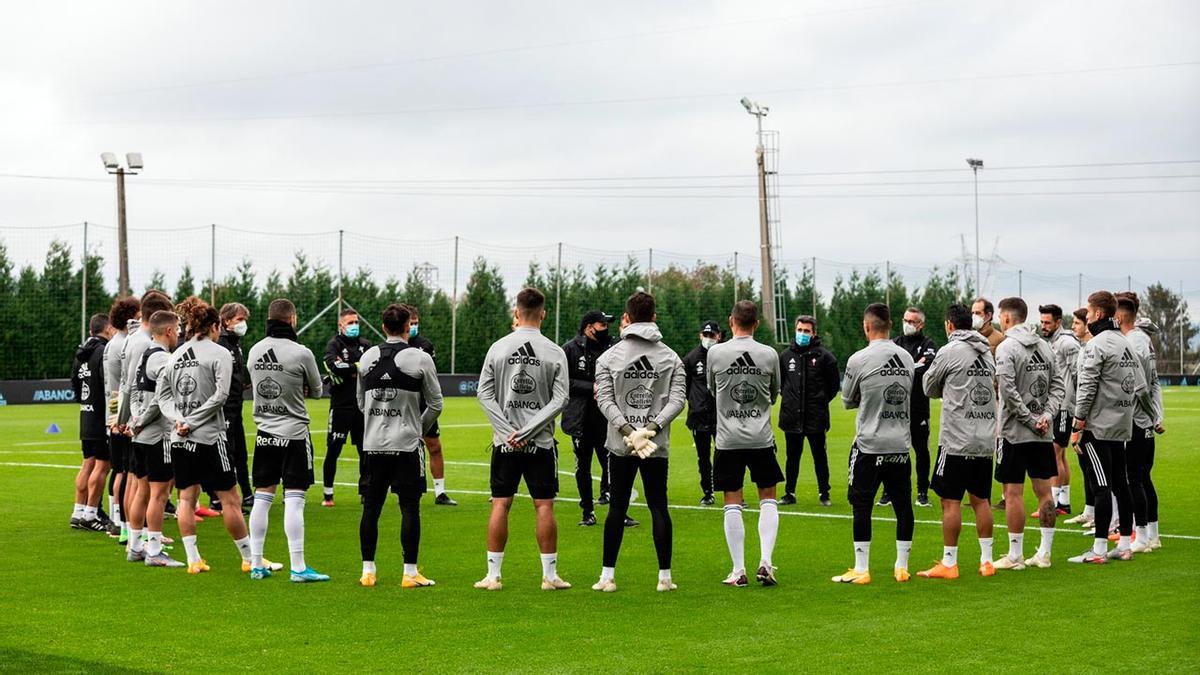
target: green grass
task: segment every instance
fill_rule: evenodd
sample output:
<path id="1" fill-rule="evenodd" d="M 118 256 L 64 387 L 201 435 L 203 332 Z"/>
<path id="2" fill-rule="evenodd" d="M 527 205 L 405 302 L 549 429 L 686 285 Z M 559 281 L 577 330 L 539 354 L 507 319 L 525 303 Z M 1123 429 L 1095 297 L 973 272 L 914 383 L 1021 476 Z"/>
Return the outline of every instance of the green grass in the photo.
<path id="1" fill-rule="evenodd" d="M 632 514 L 648 524 L 627 533 L 618 569 L 619 593 L 601 595 L 587 589 L 599 573 L 602 528 L 578 528 L 574 481 L 564 474 L 558 514 L 560 572 L 577 587 L 565 593 L 542 593 L 531 503 L 520 498 L 514 508 L 503 592 L 489 594 L 470 587 L 485 571 L 489 433 L 474 399 L 450 399 L 442 421 L 449 487 L 462 505 L 438 509 L 425 499 L 421 564 L 437 588 L 401 591 L 398 510 L 390 507 L 381 522 L 380 586 L 359 588 L 358 507 L 351 487 L 340 487 L 337 508 L 321 509 L 318 488 L 311 490 L 307 515 L 307 559 L 333 577 L 329 584 L 298 586 L 279 578 L 254 583 L 240 573 L 237 554 L 218 521 L 199 525 L 199 542 L 214 571 L 197 577 L 125 563 L 122 550 L 104 535 L 69 529 L 77 415 L 69 405 L 0 408 L 0 668 L 27 671 L 228 671 L 251 667 L 295 671 L 423 670 L 428 671 L 893 671 L 1010 670 L 1097 671 L 1134 666 L 1147 671 L 1200 671 L 1195 612 L 1200 597 L 1200 454 L 1200 389 L 1167 391 L 1167 435 L 1159 439 L 1156 470 L 1164 535 L 1164 547 L 1153 554 L 1099 568 L 1065 563 L 1091 541 L 1071 530 L 1059 529 L 1053 567 L 981 578 L 971 573 L 979 552 L 972 530 L 966 527 L 961 547 L 964 576 L 953 583 L 920 579 L 897 585 L 888 575 L 893 558 L 891 511 L 878 509 L 873 557 L 874 583 L 863 588 L 834 585 L 828 579 L 853 561 L 843 473 L 853 426 L 851 414 L 836 410 L 830 440 L 835 506 L 817 506 L 808 457 L 803 463 L 798 505 L 785 508 L 775 555 L 781 586 L 730 590 L 718 584 L 729 568 L 720 508 L 700 509 L 691 437 L 677 424 L 670 485 L 675 527 L 675 593 L 655 593 L 656 567 L 646 510 L 635 506 Z M 918 510 L 911 571 L 930 565 L 942 553 L 937 507 Z M 275 506 L 266 552 L 270 558 L 287 561 L 281 507 Z M 323 455 L 325 402 L 313 404 L 316 453 Z M 757 559 L 756 515 L 747 514 L 747 560 Z M 337 480 L 354 483 L 356 463 L 344 460 Z M 561 469 L 571 469 L 569 444 L 562 445 Z M 58 437 L 44 433 L 51 421 L 63 428 Z M 1075 487 L 1074 506 L 1082 509 L 1082 488 Z M 1007 550 L 999 527 L 996 552 Z"/>

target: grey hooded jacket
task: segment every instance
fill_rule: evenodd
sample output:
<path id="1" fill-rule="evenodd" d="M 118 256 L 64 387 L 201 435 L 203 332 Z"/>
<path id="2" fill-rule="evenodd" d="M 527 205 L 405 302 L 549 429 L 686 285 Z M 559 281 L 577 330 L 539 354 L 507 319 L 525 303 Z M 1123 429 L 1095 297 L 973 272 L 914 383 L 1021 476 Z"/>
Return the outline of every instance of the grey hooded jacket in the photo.
<path id="1" fill-rule="evenodd" d="M 988 457 L 994 452 L 996 435 L 995 365 L 987 338 L 973 330 L 955 330 L 949 337 L 947 345 L 939 351 L 924 375 L 923 386 L 926 396 L 943 399 L 940 417 L 939 445 L 948 455 Z"/>
<path id="2" fill-rule="evenodd" d="M 1035 430 L 1035 426 L 1043 417 L 1052 422 L 1060 407 L 1065 396 L 1064 373 L 1055 366 L 1054 354 L 1050 346 L 1031 325 L 1026 324 L 1012 327 L 1006 333 L 1006 339 L 998 345 L 995 355 L 999 395 L 1002 404 L 1000 414 L 1000 436 L 1009 443 L 1048 442 L 1052 431 L 1052 425 L 1042 434 Z"/>
<path id="3" fill-rule="evenodd" d="M 653 440 L 657 447 L 650 457 L 668 457 L 670 424 L 682 412 L 686 399 L 686 377 L 681 360 L 675 352 L 662 343 L 662 334 L 655 323 L 632 323 L 621 332 L 621 341 L 604 352 L 596 361 L 595 395 L 600 411 L 609 422 L 605 447 L 616 456 L 627 456 L 632 451 L 625 445 L 621 428 L 627 424 L 637 428 L 645 427 L 652 422 L 660 428 Z"/>
<path id="4" fill-rule="evenodd" d="M 1139 398 L 1134 411 L 1134 423 L 1143 429 L 1155 427 L 1163 421 L 1162 391 L 1156 367 L 1156 358 L 1152 337 L 1159 332 L 1159 328 L 1149 319 L 1141 318 L 1136 320 L 1134 329 L 1128 333 L 1126 337 L 1142 367 L 1148 390 L 1146 396 Z"/>
<path id="5" fill-rule="evenodd" d="M 1054 357 L 1056 369 L 1063 373 L 1063 378 L 1065 391 L 1064 398 L 1059 410 L 1069 415 L 1073 414 L 1075 403 L 1075 396 L 1077 385 L 1077 364 L 1080 345 L 1073 332 L 1068 329 L 1060 328 L 1049 340 Z"/>
<path id="6" fill-rule="evenodd" d="M 309 438 L 309 417 L 305 398 L 319 398 L 322 389 L 321 375 L 314 355 L 307 347 L 289 338 L 268 336 L 254 345 L 247 355 L 253 391 L 253 418 L 258 430 L 279 438 L 294 440 Z"/>
<path id="7" fill-rule="evenodd" d="M 1144 372 L 1129 342 L 1114 326 L 1097 334 L 1083 347 L 1076 406 L 1075 417 L 1086 422 L 1086 427 L 1097 439 L 1115 441 L 1129 441 L 1132 436 L 1133 416 L 1137 398 L 1144 395 L 1147 390 Z"/>
<path id="8" fill-rule="evenodd" d="M 779 394 L 781 385 L 778 354 L 773 348 L 755 341 L 752 336 L 736 336 L 726 342 L 716 345 L 708 350 L 706 363 L 709 389 L 714 393 L 717 419 L 716 430 L 716 449 L 723 450 L 774 448 L 775 442 L 771 418 L 772 407 Z"/>
<path id="9" fill-rule="evenodd" d="M 564 351 L 535 328 L 521 327 L 500 338 L 489 349 L 483 364 L 477 390 L 477 398 L 493 429 L 493 446 L 504 447 L 509 435 L 516 431 L 518 440 L 526 440 L 536 448 L 555 448 L 555 418 L 564 408 L 568 399 L 568 370 Z"/>
<path id="10" fill-rule="evenodd" d="M 403 345 L 400 337 L 389 337 L 384 345 L 377 345 L 366 349 L 357 365 L 358 372 L 355 380 L 357 405 L 364 415 L 364 436 L 362 448 L 363 453 L 389 453 L 423 451 L 423 438 L 436 421 L 443 408 L 443 399 L 435 365 L 431 356 L 417 347 Z M 380 363 L 385 349 L 392 354 L 392 363 Z M 421 407 L 422 400 L 426 405 L 423 411 Z"/>
<path id="11" fill-rule="evenodd" d="M 157 382 L 156 392 L 161 413 L 171 424 L 182 422 L 190 428 L 186 438 L 172 430 L 171 442 L 190 441 L 199 444 L 213 445 L 224 441 L 226 428 L 222 407 L 228 395 L 232 369 L 232 357 L 226 349 L 212 340 L 193 338 L 178 347 L 165 366 Z"/>
<path id="12" fill-rule="evenodd" d="M 908 454 L 911 440 L 910 415 L 910 400 L 915 368 L 913 360 L 909 352 L 888 339 L 876 339 L 850 357 L 843 377 L 842 398 L 846 409 L 857 409 L 854 446 L 864 454 Z"/>

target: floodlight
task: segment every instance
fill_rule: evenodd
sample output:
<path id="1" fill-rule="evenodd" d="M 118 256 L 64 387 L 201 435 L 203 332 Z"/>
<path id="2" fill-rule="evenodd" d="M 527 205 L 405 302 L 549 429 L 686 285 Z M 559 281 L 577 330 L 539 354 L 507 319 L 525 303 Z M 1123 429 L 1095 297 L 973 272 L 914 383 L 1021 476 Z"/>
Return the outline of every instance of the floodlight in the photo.
<path id="1" fill-rule="evenodd" d="M 751 100 L 746 97 L 742 97 L 740 102 L 746 110 L 748 112 L 752 113 L 753 103 Z"/>
<path id="2" fill-rule="evenodd" d="M 143 158 L 141 153 L 134 152 L 132 153 L 127 153 L 126 158 L 128 168 L 132 170 L 140 170 L 144 168 Z"/>
<path id="3" fill-rule="evenodd" d="M 100 155 L 106 169 L 117 169 L 119 166 L 118 161 L 115 154 L 110 152 L 105 152 Z"/>

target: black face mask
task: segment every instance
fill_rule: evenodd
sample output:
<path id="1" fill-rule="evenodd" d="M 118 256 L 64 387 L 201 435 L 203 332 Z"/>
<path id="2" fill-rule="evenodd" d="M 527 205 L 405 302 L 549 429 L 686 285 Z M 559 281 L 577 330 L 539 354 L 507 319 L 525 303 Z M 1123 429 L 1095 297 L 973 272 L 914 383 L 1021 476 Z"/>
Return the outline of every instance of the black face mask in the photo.
<path id="1" fill-rule="evenodd" d="M 1094 337 L 1097 336 L 1106 330 L 1109 330 L 1115 328 L 1115 326 L 1112 318 L 1106 318 L 1104 319 L 1100 319 L 1087 325 L 1089 333 Z"/>
<path id="2" fill-rule="evenodd" d="M 611 336 L 609 331 L 607 328 L 602 330 L 596 330 L 594 333 L 594 338 L 599 344 L 606 345 L 611 342 Z"/>

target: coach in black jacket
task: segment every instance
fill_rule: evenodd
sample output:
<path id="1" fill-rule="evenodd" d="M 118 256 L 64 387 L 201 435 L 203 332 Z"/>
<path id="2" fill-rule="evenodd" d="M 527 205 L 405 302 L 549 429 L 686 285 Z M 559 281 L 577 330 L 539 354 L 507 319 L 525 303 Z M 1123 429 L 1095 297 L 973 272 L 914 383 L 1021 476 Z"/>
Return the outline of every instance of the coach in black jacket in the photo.
<path id="1" fill-rule="evenodd" d="M 697 451 L 700 483 L 703 493 L 701 505 L 713 505 L 712 447 L 715 439 L 716 418 L 715 399 L 707 384 L 707 350 L 720 342 L 722 334 L 718 322 L 710 320 L 701 323 L 699 335 L 700 344 L 687 354 L 682 360 L 684 368 L 688 406 L 686 425 L 692 433 Z"/>
<path id="2" fill-rule="evenodd" d="M 567 358 L 569 381 L 569 399 L 561 418 L 562 430 L 572 438 L 576 461 L 575 474 L 582 512 L 581 526 L 595 525 L 594 503 L 607 504 L 609 485 L 607 454 L 605 443 L 607 435 L 607 421 L 601 413 L 596 402 L 594 388 L 596 359 L 612 344 L 608 329 L 613 317 L 599 310 L 591 310 L 582 315 L 578 335 L 562 345 Z M 599 461 L 602 472 L 599 501 L 593 502 L 591 466 L 593 453 Z"/>
<path id="3" fill-rule="evenodd" d="M 893 339 L 895 343 L 904 349 L 912 356 L 915 366 L 914 381 L 910 398 L 910 418 L 911 440 L 915 456 L 917 487 L 917 506 L 930 506 L 928 495 L 930 477 L 929 429 L 930 403 L 923 390 L 923 377 L 936 354 L 937 348 L 931 339 L 923 333 L 925 315 L 920 308 L 910 307 L 905 310 L 903 322 L 903 335 Z"/>
<path id="4" fill-rule="evenodd" d="M 831 351 L 823 346 L 818 336 L 816 319 L 808 314 L 797 317 L 795 339 L 780 354 L 781 389 L 782 399 L 779 417 L 779 427 L 785 434 L 786 445 L 785 492 L 780 504 L 796 504 L 795 493 L 804 441 L 808 441 L 811 450 L 821 505 L 831 506 L 826 434 L 830 426 L 829 404 L 837 395 L 840 388 L 840 380 L 836 358 Z"/>

